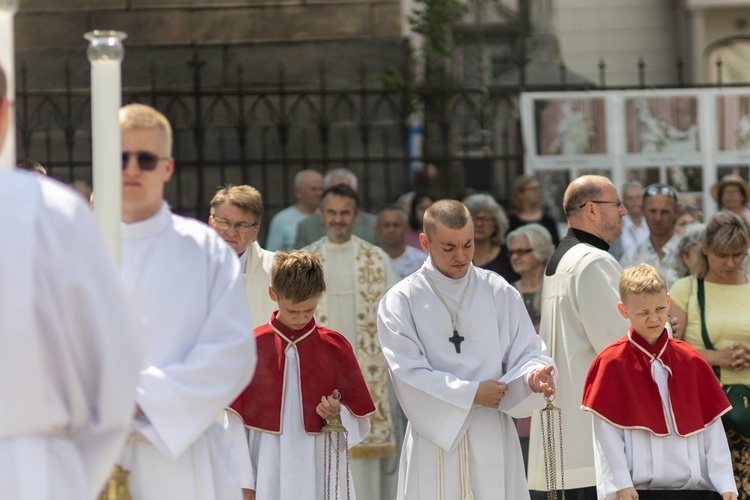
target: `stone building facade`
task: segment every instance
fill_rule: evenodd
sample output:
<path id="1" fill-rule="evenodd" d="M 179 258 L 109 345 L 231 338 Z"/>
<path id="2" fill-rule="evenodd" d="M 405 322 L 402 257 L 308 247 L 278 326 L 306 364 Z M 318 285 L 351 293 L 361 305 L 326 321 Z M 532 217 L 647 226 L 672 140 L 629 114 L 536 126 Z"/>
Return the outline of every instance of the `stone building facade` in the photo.
<path id="1" fill-rule="evenodd" d="M 157 82 L 160 87 L 184 87 L 192 82 L 191 68 L 187 64 L 196 49 L 205 63 L 204 84 L 209 87 L 236 85 L 236 68 L 240 63 L 244 68 L 244 82 L 255 87 L 277 84 L 279 64 L 284 64 L 287 85 L 298 86 L 317 85 L 320 63 L 326 65 L 329 85 L 338 87 L 359 81 L 359 67 L 365 63 L 369 72 L 376 73 L 388 67 L 400 66 L 403 56 L 401 4 L 398 0 L 21 0 L 15 26 L 17 66 L 27 66 L 27 89 L 61 88 L 64 84 L 66 62 L 71 64 L 70 78 L 73 88 L 87 88 L 89 69 L 82 34 L 93 29 L 112 29 L 127 32 L 126 56 L 123 66 L 123 86 L 128 87 L 150 86 L 150 66 L 157 67 Z"/>

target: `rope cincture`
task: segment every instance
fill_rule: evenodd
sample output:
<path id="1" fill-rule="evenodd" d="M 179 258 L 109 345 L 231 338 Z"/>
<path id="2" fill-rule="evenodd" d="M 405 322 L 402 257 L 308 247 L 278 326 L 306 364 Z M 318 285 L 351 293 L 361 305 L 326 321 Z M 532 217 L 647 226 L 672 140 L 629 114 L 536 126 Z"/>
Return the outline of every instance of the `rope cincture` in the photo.
<path id="1" fill-rule="evenodd" d="M 459 443 L 459 458 L 460 474 L 462 495 L 461 500 L 474 500 L 473 490 L 472 489 L 469 463 L 468 442 L 467 434 L 466 432 Z M 445 500 L 444 471 L 443 449 L 438 447 L 437 465 L 438 467 L 438 500 Z"/>

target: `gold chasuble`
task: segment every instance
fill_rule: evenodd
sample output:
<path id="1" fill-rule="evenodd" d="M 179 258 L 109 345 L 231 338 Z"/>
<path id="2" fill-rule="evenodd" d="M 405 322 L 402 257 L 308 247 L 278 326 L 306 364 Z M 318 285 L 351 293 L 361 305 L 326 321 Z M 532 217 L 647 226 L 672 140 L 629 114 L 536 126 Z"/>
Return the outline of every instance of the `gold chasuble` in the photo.
<path id="1" fill-rule="evenodd" d="M 319 302 L 316 317 L 318 324 L 338 331 L 351 342 L 368 388 L 376 408 L 376 413 L 370 417 L 371 430 L 362 443 L 352 449 L 351 458 L 379 458 L 393 456 L 395 452 L 395 445 L 388 392 L 388 375 L 386 362 L 381 350 L 377 329 L 377 312 L 380 299 L 395 282 L 388 282 L 397 279 L 386 254 L 378 247 L 352 235 L 351 240 L 342 244 L 331 243 L 326 236 L 303 249 L 319 257 L 324 267 L 328 289 Z M 353 301 L 354 308 L 345 309 L 346 295 Z M 342 318 L 351 314 L 354 321 L 336 321 L 336 316 Z M 346 323 L 356 331 L 342 331 Z M 340 265 L 342 261 L 348 261 L 352 265 L 344 266 Z M 334 252 L 336 263 L 332 262 Z M 343 289 L 347 290 L 337 295 Z"/>

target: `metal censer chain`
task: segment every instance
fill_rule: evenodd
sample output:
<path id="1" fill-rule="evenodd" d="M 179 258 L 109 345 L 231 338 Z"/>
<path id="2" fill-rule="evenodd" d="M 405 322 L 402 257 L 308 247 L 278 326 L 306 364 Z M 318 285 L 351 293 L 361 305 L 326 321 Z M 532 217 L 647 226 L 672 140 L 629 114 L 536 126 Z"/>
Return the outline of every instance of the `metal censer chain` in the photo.
<path id="1" fill-rule="evenodd" d="M 104 488 L 100 494 L 97 500 L 133 500 L 128 487 L 128 476 L 130 472 L 124 469 L 117 464 L 112 471 Z"/>
<path id="2" fill-rule="evenodd" d="M 564 464 L 563 457 L 563 440 L 562 419 L 561 409 L 553 405 L 554 395 L 544 398 L 547 402 L 546 407 L 541 410 L 541 434 L 543 446 L 547 493 L 547 500 L 565 500 Z M 558 469 L 559 467 L 560 484 L 557 485 Z M 555 434 L 557 433 L 559 436 L 559 446 Z"/>
<path id="3" fill-rule="evenodd" d="M 340 461 L 340 449 L 342 435 L 345 450 L 346 484 L 346 500 L 350 500 L 350 471 L 348 437 L 348 432 L 342 424 L 340 414 L 331 418 L 328 424 L 321 428 L 325 435 L 324 458 L 323 470 L 324 480 L 324 493 L 323 500 L 339 500 Z M 335 472 L 332 468 L 332 454 L 335 453 Z M 333 480 L 333 495 L 331 491 L 332 474 L 336 474 Z M 336 435 L 334 440 L 333 435 Z"/>

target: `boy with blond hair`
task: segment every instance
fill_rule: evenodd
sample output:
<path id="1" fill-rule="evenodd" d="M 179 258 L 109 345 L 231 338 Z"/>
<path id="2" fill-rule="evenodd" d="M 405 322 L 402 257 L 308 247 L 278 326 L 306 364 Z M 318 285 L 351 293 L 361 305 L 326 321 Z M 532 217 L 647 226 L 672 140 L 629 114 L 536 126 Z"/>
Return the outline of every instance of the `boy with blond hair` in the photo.
<path id="1" fill-rule="evenodd" d="M 278 251 L 274 259 L 271 285 L 268 290 L 271 299 L 278 303 L 278 310 L 271 317 L 270 322 L 255 329 L 258 355 L 258 367 L 254 379 L 231 407 L 241 417 L 246 428 L 251 467 L 243 473 L 242 484 L 246 498 L 312 500 L 323 498 L 325 481 L 323 464 L 325 451 L 322 427 L 337 415 L 348 432 L 348 446 L 352 447 L 363 439 L 370 430 L 369 417 L 375 409 L 351 345 L 341 334 L 316 324 L 314 317 L 318 302 L 326 287 L 321 260 L 309 253 L 297 251 L 288 254 Z M 348 473 L 342 465 L 339 469 L 339 496 L 346 499 Z M 334 478 L 330 478 L 332 491 Z"/>
<path id="2" fill-rule="evenodd" d="M 625 268 L 619 284 L 621 302 L 617 304 L 618 311 L 631 325 L 626 335 L 604 350 L 591 365 L 584 386 L 582 409 L 593 414 L 594 446 L 598 498 L 607 500 L 688 499 L 710 499 L 737 500 L 737 494 L 728 447 L 721 418 L 731 407 L 710 367 L 695 349 L 686 343 L 669 337 L 665 326 L 670 303 L 665 281 L 655 268 L 645 263 Z"/>

